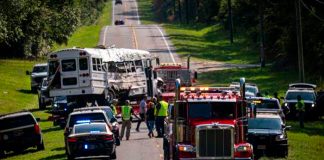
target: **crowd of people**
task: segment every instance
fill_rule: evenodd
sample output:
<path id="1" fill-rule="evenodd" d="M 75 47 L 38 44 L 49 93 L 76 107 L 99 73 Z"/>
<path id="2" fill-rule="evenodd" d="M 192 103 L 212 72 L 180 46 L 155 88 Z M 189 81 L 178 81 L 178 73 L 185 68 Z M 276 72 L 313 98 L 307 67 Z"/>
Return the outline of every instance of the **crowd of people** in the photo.
<path id="1" fill-rule="evenodd" d="M 149 138 L 155 137 L 159 138 L 162 138 L 164 134 L 164 121 L 165 119 L 168 115 L 168 110 L 169 104 L 165 101 L 163 100 L 161 96 L 157 97 L 154 97 L 149 100 L 148 100 L 147 96 L 143 96 L 143 97 L 139 104 L 139 116 L 134 113 L 134 110 L 130 104 L 130 100 L 126 100 L 123 102 L 119 103 L 116 99 L 112 101 L 111 107 L 115 115 L 117 115 L 117 108 L 120 107 L 120 111 L 122 120 L 122 124 L 120 136 L 120 140 L 122 140 L 124 136 L 126 129 L 126 140 L 129 140 L 130 136 L 130 132 L 132 124 L 132 115 L 138 119 L 137 125 L 135 130 L 140 133 L 140 127 L 143 121 L 146 125 L 148 130 L 148 134 Z M 155 128 L 157 135 L 155 136 L 153 132 Z M 118 104 L 123 104 L 119 106 L 118 105 Z"/>

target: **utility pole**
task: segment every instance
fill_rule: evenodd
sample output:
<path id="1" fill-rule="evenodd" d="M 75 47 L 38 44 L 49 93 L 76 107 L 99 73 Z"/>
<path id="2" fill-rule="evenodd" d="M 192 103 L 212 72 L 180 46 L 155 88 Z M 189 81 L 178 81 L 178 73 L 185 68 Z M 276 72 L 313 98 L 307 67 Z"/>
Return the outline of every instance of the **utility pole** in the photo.
<path id="1" fill-rule="evenodd" d="M 190 23 L 189 22 L 189 0 L 187 0 L 185 1 L 186 5 L 185 7 L 186 11 L 186 24 Z"/>
<path id="2" fill-rule="evenodd" d="M 179 20 L 180 24 L 182 20 L 181 7 L 181 0 L 178 0 L 178 6 Z"/>
<path id="3" fill-rule="evenodd" d="M 230 33 L 230 41 L 232 45 L 234 43 L 233 36 L 233 20 L 232 13 L 231 0 L 228 0 L 228 7 L 229 13 L 228 17 L 229 21 Z"/>
<path id="4" fill-rule="evenodd" d="M 297 40 L 298 52 L 298 56 L 299 74 L 299 81 L 301 82 L 305 82 L 304 69 L 303 51 L 302 31 L 301 13 L 300 4 L 300 0 L 295 0 L 296 19 L 296 24 Z"/>
<path id="5" fill-rule="evenodd" d="M 264 8 L 263 4 L 263 0 L 261 0 L 259 4 L 259 13 L 260 15 L 259 20 L 260 26 L 259 24 L 260 30 L 260 64 L 261 68 L 264 67 L 265 67 L 265 61 L 264 44 L 264 11 L 263 13 Z"/>

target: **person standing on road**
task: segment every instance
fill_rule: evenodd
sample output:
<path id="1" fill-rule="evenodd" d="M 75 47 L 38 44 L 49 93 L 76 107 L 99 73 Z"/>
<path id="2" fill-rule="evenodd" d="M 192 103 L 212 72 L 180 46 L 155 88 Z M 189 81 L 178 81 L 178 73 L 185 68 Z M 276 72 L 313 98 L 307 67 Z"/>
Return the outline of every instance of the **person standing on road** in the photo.
<path id="1" fill-rule="evenodd" d="M 122 127 L 121 131 L 120 140 L 122 140 L 124 135 L 125 129 L 126 127 L 126 140 L 129 140 L 131 127 L 132 123 L 132 118 L 131 116 L 132 114 L 138 118 L 134 113 L 134 112 L 131 106 L 130 105 L 130 101 L 128 100 L 126 100 L 124 105 L 123 105 L 121 109 L 122 115 Z"/>
<path id="2" fill-rule="evenodd" d="M 153 132 L 155 120 L 154 109 L 155 107 L 153 106 L 155 106 L 153 102 L 149 102 L 147 107 L 146 118 L 147 126 L 149 131 L 148 136 L 151 137 L 149 138 L 154 137 L 154 133 Z"/>
<path id="3" fill-rule="evenodd" d="M 300 124 L 300 128 L 304 128 L 304 120 L 305 106 L 304 102 L 299 94 L 297 97 L 297 102 L 295 106 L 297 111 L 298 111 L 299 122 Z"/>
<path id="4" fill-rule="evenodd" d="M 140 118 L 137 124 L 136 131 L 139 132 L 139 128 L 142 121 L 143 122 L 145 119 L 145 114 L 147 109 L 147 105 L 146 100 L 147 102 L 147 97 L 148 96 L 144 95 L 142 100 L 141 101 L 139 105 L 139 112 Z"/>
<path id="5" fill-rule="evenodd" d="M 110 106 L 112 110 L 114 115 L 116 116 L 117 114 L 117 110 L 118 100 L 117 99 L 113 99 L 112 102 L 111 106 Z"/>
<path id="6" fill-rule="evenodd" d="M 159 138 L 162 138 L 164 134 L 164 121 L 165 119 L 168 115 L 168 103 L 163 100 L 162 101 L 162 97 L 161 94 L 158 98 L 158 102 L 155 108 L 155 115 L 156 125 L 157 135 L 158 133 L 157 137 Z"/>

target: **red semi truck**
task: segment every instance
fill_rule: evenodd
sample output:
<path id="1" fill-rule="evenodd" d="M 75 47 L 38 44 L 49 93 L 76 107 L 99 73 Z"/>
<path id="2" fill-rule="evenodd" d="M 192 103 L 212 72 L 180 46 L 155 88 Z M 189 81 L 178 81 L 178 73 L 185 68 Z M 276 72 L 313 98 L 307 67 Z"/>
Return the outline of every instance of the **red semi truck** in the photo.
<path id="1" fill-rule="evenodd" d="M 163 140 L 164 158 L 176 160 L 179 159 L 253 159 L 253 146 L 246 141 L 248 111 L 244 99 L 244 85 L 245 80 L 241 78 L 241 89 L 240 93 L 229 87 L 180 87 L 180 80 L 177 80 L 176 88 L 175 101 L 173 106 L 170 106 L 170 114 L 166 122 L 166 132 Z"/>

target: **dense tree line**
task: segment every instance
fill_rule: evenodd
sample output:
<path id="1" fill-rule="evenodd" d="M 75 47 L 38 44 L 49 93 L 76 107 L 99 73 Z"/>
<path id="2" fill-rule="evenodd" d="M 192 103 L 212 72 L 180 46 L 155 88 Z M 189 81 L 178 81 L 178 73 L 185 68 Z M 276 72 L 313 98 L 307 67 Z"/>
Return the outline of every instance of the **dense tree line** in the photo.
<path id="1" fill-rule="evenodd" d="M 234 31 L 239 32 L 243 32 L 248 35 L 251 40 L 254 41 L 257 48 L 260 40 L 260 21 L 262 16 L 264 32 L 264 44 L 266 59 L 274 62 L 276 67 L 280 69 L 289 66 L 297 66 L 298 61 L 297 58 L 296 21 L 296 13 L 295 4 L 296 0 L 230 0 L 232 8 L 232 12 Z M 153 0 L 153 7 L 160 20 L 170 20 L 170 16 L 173 21 L 177 21 L 183 23 L 194 23 L 217 24 L 223 25 L 225 29 L 229 29 L 228 4 L 229 0 Z M 305 69 L 311 72 L 324 77 L 324 0 L 300 0 L 301 6 L 301 15 L 303 39 L 304 56 L 305 62 Z M 235 33 L 234 38 L 235 41 Z"/>
<path id="2" fill-rule="evenodd" d="M 68 39 L 78 26 L 92 24 L 96 20 L 103 8 L 106 0 L 0 0 L 0 48 L 1 52 L 0 57 L 22 57 L 28 55 L 38 56 L 47 52 L 54 42 L 60 44 L 67 43 Z"/>

